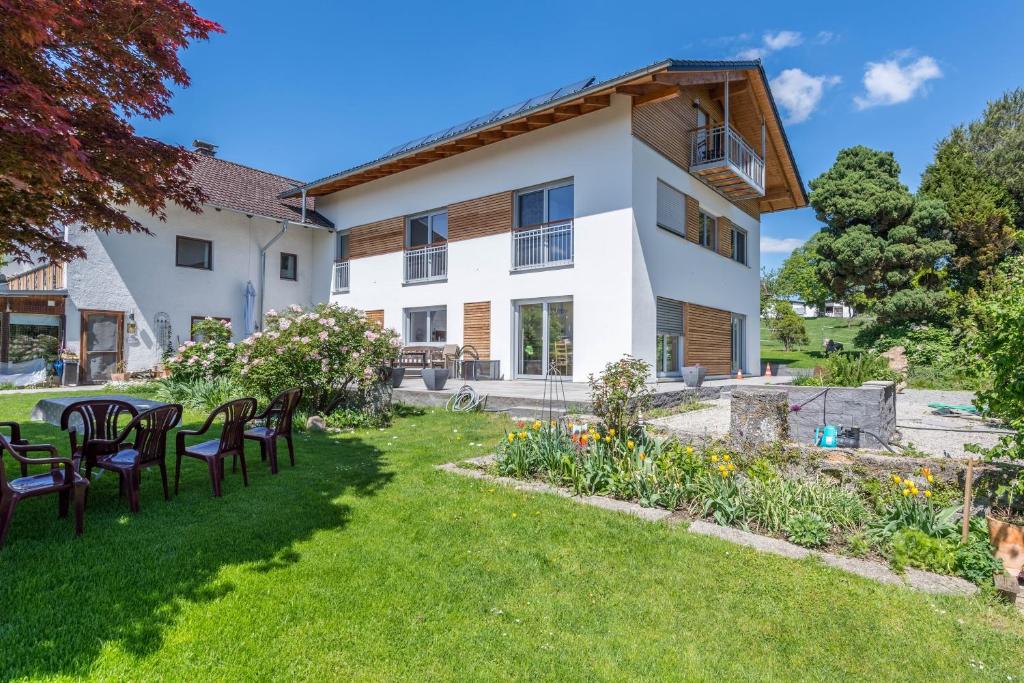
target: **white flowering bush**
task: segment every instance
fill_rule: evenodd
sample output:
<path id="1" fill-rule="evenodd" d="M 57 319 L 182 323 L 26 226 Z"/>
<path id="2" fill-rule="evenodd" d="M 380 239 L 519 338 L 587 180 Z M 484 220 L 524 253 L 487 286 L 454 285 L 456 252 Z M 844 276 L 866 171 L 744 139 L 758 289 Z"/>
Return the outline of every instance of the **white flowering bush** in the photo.
<path id="1" fill-rule="evenodd" d="M 230 322 L 207 317 L 194 325 L 193 332 L 201 341 L 187 341 L 179 347 L 174 355 L 165 360 L 164 365 L 170 371 L 171 379 L 180 382 L 196 382 L 202 380 L 211 380 L 228 376 L 232 373 L 237 351 L 236 344 L 231 342 L 232 331 Z"/>
<path id="2" fill-rule="evenodd" d="M 246 392 L 264 399 L 271 398 L 287 388 L 302 387 L 304 394 L 304 402 L 311 413 L 323 412 L 347 394 L 363 392 L 382 383 L 385 368 L 398 357 L 400 342 L 396 333 L 368 320 L 362 311 L 333 304 L 321 304 L 307 310 L 295 305 L 280 313 L 273 310 L 266 312 L 264 329 L 240 342 L 236 362 L 240 383 Z"/>

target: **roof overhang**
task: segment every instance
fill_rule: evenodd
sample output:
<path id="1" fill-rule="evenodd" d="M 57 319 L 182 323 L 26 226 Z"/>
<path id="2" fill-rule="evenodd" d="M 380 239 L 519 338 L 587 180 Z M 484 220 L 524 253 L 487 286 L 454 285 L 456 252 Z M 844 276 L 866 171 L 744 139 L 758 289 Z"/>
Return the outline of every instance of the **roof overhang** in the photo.
<path id="1" fill-rule="evenodd" d="M 462 130 L 450 137 L 433 140 L 320 179 L 280 194 L 282 198 L 298 197 L 303 189 L 311 197 L 327 195 L 545 127 L 610 106 L 613 93 L 631 96 L 635 107 L 679 96 L 682 86 L 713 86 L 724 82 L 746 81 L 765 123 L 767 161 L 774 155 L 785 184 L 768 188 L 766 194 L 758 199 L 760 211 L 767 212 L 807 206 L 808 199 L 764 71 L 760 61 L 691 61 L 670 59 L 578 90 L 562 98 L 546 102 L 541 106 Z"/>

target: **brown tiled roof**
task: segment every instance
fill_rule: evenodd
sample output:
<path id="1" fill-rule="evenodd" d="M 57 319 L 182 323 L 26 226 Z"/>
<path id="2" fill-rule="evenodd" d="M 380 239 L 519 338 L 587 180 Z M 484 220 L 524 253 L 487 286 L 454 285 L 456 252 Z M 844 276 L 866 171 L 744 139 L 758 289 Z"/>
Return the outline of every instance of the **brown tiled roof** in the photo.
<path id="1" fill-rule="evenodd" d="M 193 153 L 194 162 L 192 171 L 195 184 L 202 188 L 208 198 L 207 203 L 211 205 L 281 220 L 302 222 L 301 198 L 280 198 L 280 194 L 290 189 L 301 186 L 302 182 L 208 155 Z M 306 224 L 332 229 L 333 223 L 314 210 L 316 200 L 309 196 L 306 201 Z"/>

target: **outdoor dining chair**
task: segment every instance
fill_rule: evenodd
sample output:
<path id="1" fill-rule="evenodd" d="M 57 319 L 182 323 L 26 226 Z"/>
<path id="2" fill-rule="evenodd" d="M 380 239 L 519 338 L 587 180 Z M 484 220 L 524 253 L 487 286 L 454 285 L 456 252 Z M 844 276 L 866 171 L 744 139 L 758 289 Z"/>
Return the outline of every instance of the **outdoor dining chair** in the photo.
<path id="1" fill-rule="evenodd" d="M 17 505 L 22 499 L 50 494 L 58 494 L 58 512 L 60 517 L 66 517 L 73 496 L 75 507 L 75 534 L 81 536 L 84 526 L 84 504 L 88 481 L 78 474 L 71 459 L 59 457 L 57 450 L 51 445 L 23 445 L 16 447 L 0 433 L 0 548 L 4 543 Z M 51 465 L 48 472 L 8 480 L 4 464 L 6 454 L 22 465 Z M 47 453 L 50 457 L 32 458 L 26 455 L 35 452 Z"/>
<path id="2" fill-rule="evenodd" d="M 231 456 L 237 456 L 240 462 L 244 486 L 248 485 L 244 448 L 244 434 L 246 425 L 256 413 L 256 400 L 252 398 L 241 398 L 226 403 L 216 408 L 198 430 L 178 430 L 176 445 L 175 494 L 179 491 L 181 462 L 184 456 L 204 461 L 208 465 L 214 496 L 220 498 L 224 473 L 224 458 Z M 223 416 L 223 424 L 220 437 L 191 445 L 186 445 L 186 437 L 202 436 L 208 431 L 217 418 Z"/>
<path id="3" fill-rule="evenodd" d="M 128 402 L 115 399 L 84 399 L 71 404 L 61 413 L 60 428 L 68 432 L 72 459 L 78 472 L 81 468 L 84 459 L 87 470 L 94 466 L 98 455 L 112 455 L 117 450 L 111 451 L 111 442 L 117 438 L 119 431 L 119 423 L 125 415 L 130 420 L 138 416 L 138 410 Z M 73 426 L 71 419 L 77 416 L 82 424 Z"/>
<path id="4" fill-rule="evenodd" d="M 253 420 L 263 420 L 265 425 L 252 428 L 244 432 L 244 438 L 259 442 L 261 451 L 261 459 L 269 460 L 272 475 L 278 473 L 277 440 L 283 437 L 288 448 L 290 462 L 293 467 L 295 462 L 292 432 L 293 416 L 302 396 L 302 388 L 294 388 L 283 392 L 273 399 L 264 411 L 254 416 Z"/>
<path id="5" fill-rule="evenodd" d="M 26 446 L 29 442 L 21 437 L 20 423 L 12 421 L 4 421 L 0 423 L 0 429 L 5 428 L 10 430 L 10 437 L 7 439 L 11 446 L 15 447 Z M 21 473 L 23 477 L 28 475 L 28 465 L 25 463 L 20 463 Z"/>
<path id="6" fill-rule="evenodd" d="M 104 453 L 97 455 L 93 463 L 86 462 L 85 478 L 89 479 L 92 467 L 117 473 L 121 483 L 121 490 L 127 494 L 130 511 L 139 512 L 139 492 L 142 469 L 159 467 L 165 500 L 170 500 L 166 464 L 166 435 L 178 422 L 182 413 L 182 406 L 178 404 L 166 404 L 141 413 L 129 422 L 115 439 L 107 441 L 96 441 L 97 449 Z M 128 442 L 128 438 L 134 434 L 134 442 Z"/>

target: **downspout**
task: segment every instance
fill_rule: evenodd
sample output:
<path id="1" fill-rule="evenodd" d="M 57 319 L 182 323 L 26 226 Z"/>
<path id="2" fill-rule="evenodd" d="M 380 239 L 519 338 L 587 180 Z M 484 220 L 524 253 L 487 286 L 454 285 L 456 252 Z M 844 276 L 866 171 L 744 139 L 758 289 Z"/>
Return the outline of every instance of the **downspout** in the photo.
<path id="1" fill-rule="evenodd" d="M 283 221 L 281 230 L 264 245 L 260 249 L 259 297 L 258 320 L 258 329 L 263 330 L 266 278 L 266 258 L 267 252 L 280 238 L 284 236 L 290 225 L 289 220 Z M 301 191 L 301 223 L 305 226 L 307 213 L 306 208 L 306 190 L 304 187 Z"/>
<path id="2" fill-rule="evenodd" d="M 290 224 L 288 220 L 283 221 L 281 230 L 264 245 L 260 248 L 259 301 L 258 315 L 257 317 L 259 330 L 263 330 L 264 312 L 264 303 L 265 299 L 264 295 L 266 283 L 266 259 L 267 251 L 285 234 Z"/>

